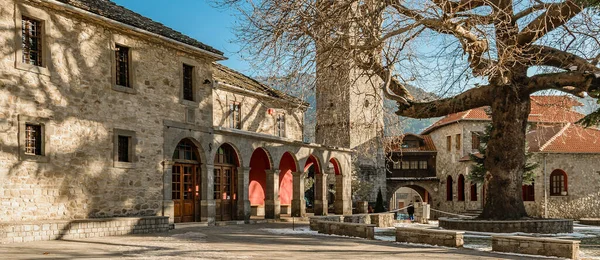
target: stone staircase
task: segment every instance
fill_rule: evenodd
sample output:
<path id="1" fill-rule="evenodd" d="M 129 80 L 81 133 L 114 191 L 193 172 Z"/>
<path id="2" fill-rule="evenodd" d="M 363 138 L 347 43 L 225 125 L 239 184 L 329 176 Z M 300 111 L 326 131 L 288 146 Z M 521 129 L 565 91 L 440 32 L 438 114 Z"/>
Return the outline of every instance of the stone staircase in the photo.
<path id="1" fill-rule="evenodd" d="M 477 217 L 482 213 L 482 209 L 476 209 L 474 210 L 467 210 L 460 213 L 458 214 L 466 216 L 473 218 L 475 218 Z"/>

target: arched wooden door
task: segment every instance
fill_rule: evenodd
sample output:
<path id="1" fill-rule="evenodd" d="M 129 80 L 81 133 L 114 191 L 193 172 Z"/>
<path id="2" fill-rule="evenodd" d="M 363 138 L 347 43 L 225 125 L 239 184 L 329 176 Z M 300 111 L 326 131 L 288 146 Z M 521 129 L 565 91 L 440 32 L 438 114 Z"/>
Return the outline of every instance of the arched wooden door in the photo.
<path id="1" fill-rule="evenodd" d="M 237 187 L 236 183 L 237 177 L 237 169 L 238 165 L 237 160 L 237 155 L 234 148 L 227 144 L 223 144 L 217 151 L 214 161 L 214 195 L 216 210 L 216 221 L 226 221 L 234 219 L 237 205 Z"/>
<path id="2" fill-rule="evenodd" d="M 174 205 L 174 219 L 175 223 L 184 222 L 191 222 L 198 221 L 200 214 L 198 204 L 200 197 L 201 175 L 199 158 L 198 160 L 197 147 L 189 140 L 184 138 L 178 145 L 174 153 L 173 158 L 174 163 L 172 169 L 172 198 Z"/>

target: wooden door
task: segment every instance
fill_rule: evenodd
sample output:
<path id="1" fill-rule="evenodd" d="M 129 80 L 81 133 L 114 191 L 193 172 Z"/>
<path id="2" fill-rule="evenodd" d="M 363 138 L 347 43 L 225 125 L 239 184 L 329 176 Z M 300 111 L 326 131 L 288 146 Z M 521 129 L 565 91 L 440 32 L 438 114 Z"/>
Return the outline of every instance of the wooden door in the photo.
<path id="1" fill-rule="evenodd" d="M 216 210 L 216 221 L 228 221 L 234 219 L 237 199 L 235 182 L 236 178 L 236 170 L 234 166 L 215 166 L 214 171 L 214 194 Z"/>
<path id="2" fill-rule="evenodd" d="M 196 206 L 199 196 L 200 179 L 199 168 L 197 165 L 189 164 L 175 164 L 172 169 L 172 197 L 174 204 L 174 220 L 176 223 L 183 222 L 192 222 L 196 220 Z"/>

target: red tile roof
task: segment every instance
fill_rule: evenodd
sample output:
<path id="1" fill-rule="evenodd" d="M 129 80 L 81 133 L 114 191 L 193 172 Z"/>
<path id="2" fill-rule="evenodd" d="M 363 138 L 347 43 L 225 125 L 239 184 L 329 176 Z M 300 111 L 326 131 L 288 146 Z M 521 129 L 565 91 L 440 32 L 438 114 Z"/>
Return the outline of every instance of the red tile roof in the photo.
<path id="1" fill-rule="evenodd" d="M 600 130 L 593 128 L 584 128 L 578 125 L 570 123 L 567 123 L 563 128 L 539 148 L 539 151 L 534 152 L 555 153 L 600 153 Z"/>
<path id="2" fill-rule="evenodd" d="M 581 103 L 567 96 L 531 96 L 531 111 L 529 117 L 529 122 L 552 122 L 556 123 L 563 122 L 575 122 L 584 117 L 583 114 L 570 110 L 575 106 L 582 106 Z M 457 113 L 451 114 L 439 120 L 423 131 L 422 134 L 427 134 L 440 127 L 446 125 L 464 120 L 486 121 L 491 120 L 489 113 L 489 107 L 480 107 Z"/>

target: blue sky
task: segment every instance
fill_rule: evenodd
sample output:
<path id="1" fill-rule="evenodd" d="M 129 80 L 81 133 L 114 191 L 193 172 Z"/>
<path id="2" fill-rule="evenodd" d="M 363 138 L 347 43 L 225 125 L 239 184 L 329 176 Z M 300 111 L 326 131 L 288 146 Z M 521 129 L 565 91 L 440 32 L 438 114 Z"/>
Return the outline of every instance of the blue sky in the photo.
<path id="1" fill-rule="evenodd" d="M 150 18 L 224 52 L 228 60 L 222 61 L 221 63 L 243 73 L 252 74 L 248 63 L 243 61 L 238 53 L 239 49 L 238 45 L 230 42 L 235 41 L 234 28 L 236 19 L 234 16 L 234 10 L 213 7 L 206 0 L 111 0 L 114 2 L 142 15 Z"/>

